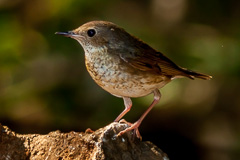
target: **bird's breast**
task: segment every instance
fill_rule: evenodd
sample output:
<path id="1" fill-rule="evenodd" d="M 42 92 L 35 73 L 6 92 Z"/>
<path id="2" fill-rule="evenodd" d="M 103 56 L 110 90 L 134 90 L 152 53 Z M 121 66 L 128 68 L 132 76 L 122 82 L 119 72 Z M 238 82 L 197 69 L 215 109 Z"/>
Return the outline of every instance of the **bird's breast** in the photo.
<path id="1" fill-rule="evenodd" d="M 97 52 L 91 53 L 85 52 L 85 63 L 88 71 L 95 82 L 101 87 L 105 90 L 114 95 L 120 97 L 139 97 L 147 95 L 151 93 L 154 89 L 163 87 L 166 83 L 170 81 L 166 76 L 153 75 L 152 73 L 141 71 L 133 67 L 121 60 L 119 56 L 110 54 L 104 48 Z"/>

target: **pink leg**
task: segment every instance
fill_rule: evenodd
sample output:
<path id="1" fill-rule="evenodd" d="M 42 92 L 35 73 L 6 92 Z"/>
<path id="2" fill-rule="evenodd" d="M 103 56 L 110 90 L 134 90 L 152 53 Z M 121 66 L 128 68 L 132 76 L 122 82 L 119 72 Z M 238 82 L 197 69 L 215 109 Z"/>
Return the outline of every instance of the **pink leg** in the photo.
<path id="1" fill-rule="evenodd" d="M 123 97 L 125 108 L 122 112 L 114 121 L 114 122 L 118 122 L 127 112 L 129 112 L 132 106 L 132 102 L 130 98 L 126 97 Z"/>
<path id="2" fill-rule="evenodd" d="M 154 106 L 158 103 L 161 97 L 161 94 L 159 90 L 157 89 L 156 89 L 153 91 L 154 95 L 154 99 L 152 103 L 149 107 L 140 118 L 140 119 L 133 124 L 128 128 L 120 132 L 119 132 L 118 136 L 119 136 L 129 131 L 134 129 L 137 137 L 141 139 L 141 136 L 138 130 L 138 128 L 142 122 L 143 120 L 153 107 Z"/>

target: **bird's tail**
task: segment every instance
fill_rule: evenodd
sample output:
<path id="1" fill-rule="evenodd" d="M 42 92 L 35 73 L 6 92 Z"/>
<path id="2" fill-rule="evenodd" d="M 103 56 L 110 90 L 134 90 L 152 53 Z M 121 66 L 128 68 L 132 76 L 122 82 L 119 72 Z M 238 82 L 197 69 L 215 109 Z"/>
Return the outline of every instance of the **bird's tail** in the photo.
<path id="1" fill-rule="evenodd" d="M 182 69 L 183 73 L 184 71 L 184 76 L 185 76 L 191 79 L 199 78 L 205 80 L 209 80 L 213 77 L 212 76 L 200 73 L 193 71 L 183 68 Z"/>

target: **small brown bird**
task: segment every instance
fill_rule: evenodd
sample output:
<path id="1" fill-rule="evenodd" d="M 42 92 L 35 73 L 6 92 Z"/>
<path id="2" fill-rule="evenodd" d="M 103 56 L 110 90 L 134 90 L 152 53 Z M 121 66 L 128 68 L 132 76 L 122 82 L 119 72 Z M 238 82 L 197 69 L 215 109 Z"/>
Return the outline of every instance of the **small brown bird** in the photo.
<path id="1" fill-rule="evenodd" d="M 152 103 L 138 121 L 132 124 L 129 123 L 130 127 L 120 132 L 118 135 L 121 135 L 130 130 L 134 130 L 138 138 L 141 138 L 138 128 L 145 117 L 153 107 L 155 105 L 159 102 L 161 95 L 159 89 L 161 88 L 174 79 L 183 77 L 187 77 L 191 79 L 198 78 L 208 80 L 212 78 L 211 76 L 188 70 L 177 65 L 160 52 L 157 51 L 139 39 L 129 34 L 125 30 L 110 22 L 102 21 L 93 21 L 87 23 L 72 31 L 64 32 L 55 32 L 57 34 L 72 38 L 78 41 L 84 49 L 85 55 L 85 63 L 88 71 L 95 82 L 105 90 L 115 96 L 123 98 L 125 107 L 123 111 L 115 120 L 116 123 L 132 108 L 132 102 L 130 98 L 135 97 L 141 97 L 153 93 L 154 95 L 154 99 Z"/>

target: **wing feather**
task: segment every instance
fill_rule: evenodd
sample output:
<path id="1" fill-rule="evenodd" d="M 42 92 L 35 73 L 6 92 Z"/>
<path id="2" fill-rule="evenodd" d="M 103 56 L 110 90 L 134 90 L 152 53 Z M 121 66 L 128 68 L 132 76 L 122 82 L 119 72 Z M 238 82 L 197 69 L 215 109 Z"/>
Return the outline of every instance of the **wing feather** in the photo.
<path id="1" fill-rule="evenodd" d="M 129 64 L 137 69 L 144 71 L 152 72 L 156 74 L 172 77 L 176 77 L 183 76 L 193 79 L 196 77 L 196 78 L 207 79 L 211 79 L 211 76 L 210 76 L 192 71 L 181 67 L 175 64 L 175 63 L 165 56 L 160 52 L 158 52 L 143 42 L 137 39 L 133 44 L 137 44 L 134 46 L 130 47 L 123 52 L 120 52 L 120 58 Z"/>

